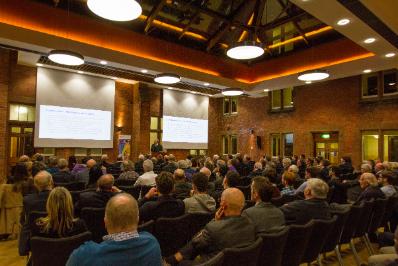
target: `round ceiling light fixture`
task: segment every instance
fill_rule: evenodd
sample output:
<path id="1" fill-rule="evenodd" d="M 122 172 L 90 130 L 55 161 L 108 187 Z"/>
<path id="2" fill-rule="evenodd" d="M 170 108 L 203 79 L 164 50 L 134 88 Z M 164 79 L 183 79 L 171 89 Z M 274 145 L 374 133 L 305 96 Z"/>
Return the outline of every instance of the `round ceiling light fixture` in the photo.
<path id="1" fill-rule="evenodd" d="M 72 66 L 76 66 L 84 64 L 84 57 L 81 55 L 77 53 L 65 50 L 54 50 L 49 53 L 48 58 L 52 61 L 59 64 L 64 65 Z"/>
<path id="2" fill-rule="evenodd" d="M 254 41 L 244 41 L 230 47 L 227 51 L 227 56 L 234 59 L 243 60 L 253 59 L 262 56 L 264 53 L 264 48 L 260 45 L 262 44 Z"/>
<path id="3" fill-rule="evenodd" d="M 154 77 L 154 81 L 157 83 L 164 84 L 175 84 L 181 81 L 181 77 L 175 74 L 169 73 L 161 73 L 163 74 L 159 74 Z"/>
<path id="4" fill-rule="evenodd" d="M 114 21 L 130 21 L 136 19 L 141 15 L 142 11 L 142 7 L 137 1 L 133 0 L 88 0 L 87 5 L 90 10 L 97 15 L 103 18 Z"/>
<path id="5" fill-rule="evenodd" d="M 363 43 L 370 44 L 376 41 L 376 39 L 374 38 L 368 38 L 363 41 L 365 42 Z"/>
<path id="6" fill-rule="evenodd" d="M 243 94 L 244 93 L 242 89 L 238 88 L 227 88 L 222 91 L 222 94 L 225 96 L 238 96 Z"/>
<path id="7" fill-rule="evenodd" d="M 329 77 L 330 76 L 328 72 L 324 70 L 309 70 L 311 71 L 306 71 L 300 74 L 299 73 L 298 79 L 302 81 L 317 81 L 325 79 Z"/>
<path id="8" fill-rule="evenodd" d="M 341 19 L 336 23 L 340 26 L 344 26 L 350 23 L 350 20 L 347 18 L 343 18 L 345 19 Z"/>
<path id="9" fill-rule="evenodd" d="M 390 53 L 385 54 L 385 57 L 390 58 L 395 56 L 396 54 L 392 52 Z"/>

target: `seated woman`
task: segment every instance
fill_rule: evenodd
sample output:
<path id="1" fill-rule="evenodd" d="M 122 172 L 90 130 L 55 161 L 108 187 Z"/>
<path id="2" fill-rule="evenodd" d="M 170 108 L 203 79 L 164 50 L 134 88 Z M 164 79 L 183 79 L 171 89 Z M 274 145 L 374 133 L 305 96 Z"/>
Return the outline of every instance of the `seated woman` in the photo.
<path id="1" fill-rule="evenodd" d="M 89 173 L 89 181 L 87 187 L 89 189 L 94 189 L 94 191 L 97 187 L 97 182 L 100 177 L 104 175 L 102 168 L 100 165 L 96 165 L 92 167 L 91 166 Z"/>
<path id="2" fill-rule="evenodd" d="M 36 223 L 32 227 L 32 236 L 38 236 L 52 238 L 58 238 L 67 237 L 79 234 L 87 231 L 87 228 L 83 220 L 79 219 L 74 219 L 73 212 L 73 207 L 72 198 L 70 192 L 66 188 L 62 187 L 55 187 L 50 193 L 47 202 L 46 209 L 48 214 L 46 217 L 37 219 Z"/>
<path id="3" fill-rule="evenodd" d="M 132 161 L 128 161 L 127 160 L 123 161 L 121 168 L 123 170 L 118 179 L 124 179 L 136 181 L 139 176 L 137 172 L 135 172 L 134 166 Z"/>

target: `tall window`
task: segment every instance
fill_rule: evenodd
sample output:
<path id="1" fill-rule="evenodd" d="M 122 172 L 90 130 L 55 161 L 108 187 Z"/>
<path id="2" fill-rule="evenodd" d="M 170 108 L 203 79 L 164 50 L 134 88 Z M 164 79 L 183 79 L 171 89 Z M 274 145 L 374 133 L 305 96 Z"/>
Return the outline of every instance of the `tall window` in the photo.
<path id="1" fill-rule="evenodd" d="M 381 99 L 387 97 L 393 96 L 398 94 L 398 72 L 395 68 L 390 70 L 385 70 L 380 72 L 370 73 L 362 76 L 362 99 Z"/>
<path id="2" fill-rule="evenodd" d="M 226 135 L 222 137 L 222 145 L 223 151 L 222 149 L 223 154 L 236 154 L 238 151 L 238 140 L 236 135 Z"/>
<path id="3" fill-rule="evenodd" d="M 384 131 L 383 134 L 383 138 L 384 146 L 383 144 L 384 155 L 383 157 L 384 161 L 390 161 L 397 162 L 398 160 L 398 130 L 393 130 L 391 131 Z"/>
<path id="4" fill-rule="evenodd" d="M 291 87 L 280 90 L 277 90 L 271 91 L 271 98 L 270 96 L 271 104 L 271 111 L 274 112 L 285 110 L 289 110 L 293 109 L 294 105 L 293 98 L 293 89 L 294 88 Z"/>
<path id="5" fill-rule="evenodd" d="M 377 160 L 379 157 L 379 132 L 377 131 L 363 131 L 362 134 L 362 159 L 365 160 Z"/>
<path id="6" fill-rule="evenodd" d="M 236 97 L 226 97 L 224 98 L 223 107 L 223 114 L 226 115 L 234 115 L 238 113 L 238 98 Z"/>
<path id="7" fill-rule="evenodd" d="M 150 146 L 153 144 L 156 139 L 160 140 L 162 139 L 163 119 L 162 117 L 151 117 L 150 124 Z"/>
<path id="8" fill-rule="evenodd" d="M 292 156 L 293 154 L 293 142 L 294 136 L 293 138 L 293 133 L 273 133 L 275 134 L 271 134 L 271 152 L 272 156 Z"/>
<path id="9" fill-rule="evenodd" d="M 35 108 L 36 107 L 32 106 L 17 104 L 10 104 L 10 114 L 9 119 L 10 121 L 29 122 L 34 122 L 35 120 Z"/>

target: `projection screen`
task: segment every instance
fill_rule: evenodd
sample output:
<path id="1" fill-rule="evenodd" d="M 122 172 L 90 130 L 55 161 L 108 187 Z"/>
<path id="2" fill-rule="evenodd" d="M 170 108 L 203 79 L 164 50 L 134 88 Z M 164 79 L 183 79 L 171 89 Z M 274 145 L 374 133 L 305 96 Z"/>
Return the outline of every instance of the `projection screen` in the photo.
<path id="1" fill-rule="evenodd" d="M 209 97 L 170 90 L 163 90 L 163 133 L 162 137 L 163 147 L 166 149 L 207 149 L 208 145 L 208 113 Z"/>
<path id="2" fill-rule="evenodd" d="M 115 91 L 115 80 L 91 76 L 57 70 L 39 67 L 37 71 L 36 112 L 34 147 L 72 147 L 95 148 L 113 148 L 113 123 Z"/>

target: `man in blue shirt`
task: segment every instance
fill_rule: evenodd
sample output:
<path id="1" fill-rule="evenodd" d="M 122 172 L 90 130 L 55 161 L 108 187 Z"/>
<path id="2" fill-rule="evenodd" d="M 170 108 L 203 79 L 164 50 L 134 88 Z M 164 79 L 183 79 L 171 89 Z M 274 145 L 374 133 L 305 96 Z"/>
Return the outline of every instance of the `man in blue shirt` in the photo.
<path id="1" fill-rule="evenodd" d="M 158 241 L 149 232 L 137 232 L 138 218 L 138 208 L 136 200 L 128 194 L 121 193 L 111 198 L 106 205 L 104 222 L 109 235 L 104 236 L 104 241 L 98 244 L 92 241 L 86 242 L 73 252 L 69 258 L 66 266 L 89 265 L 117 265 L 121 266 L 126 265 L 136 265 L 161 266 L 162 264 L 160 247 Z"/>

